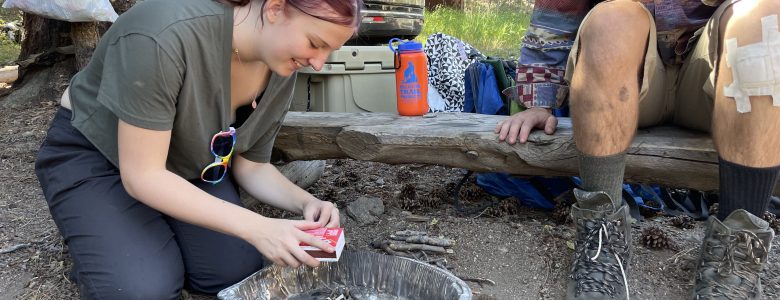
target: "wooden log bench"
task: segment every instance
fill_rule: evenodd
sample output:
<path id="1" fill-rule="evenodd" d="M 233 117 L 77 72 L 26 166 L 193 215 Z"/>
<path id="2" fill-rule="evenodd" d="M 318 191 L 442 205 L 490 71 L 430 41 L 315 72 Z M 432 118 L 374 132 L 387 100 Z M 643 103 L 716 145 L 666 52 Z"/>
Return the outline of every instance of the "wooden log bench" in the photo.
<path id="1" fill-rule="evenodd" d="M 404 117 L 389 113 L 353 113 L 289 112 L 278 135 L 275 146 L 282 159 L 290 161 L 345 158 L 394 164 L 416 163 L 433 164 L 485 172 L 504 172 L 521 175 L 576 175 L 578 166 L 570 119 L 560 118 L 555 135 L 547 135 L 540 131 L 534 131 L 526 144 L 510 145 L 497 139 L 494 129 L 501 116 L 460 113 L 438 113 L 433 117 Z M 705 191 L 718 189 L 718 177 L 717 153 L 708 134 L 693 132 L 673 127 L 657 127 L 638 131 L 636 138 L 627 152 L 626 181 L 652 183 L 675 187 L 686 187 Z M 774 194 L 780 194 L 780 184 Z"/>

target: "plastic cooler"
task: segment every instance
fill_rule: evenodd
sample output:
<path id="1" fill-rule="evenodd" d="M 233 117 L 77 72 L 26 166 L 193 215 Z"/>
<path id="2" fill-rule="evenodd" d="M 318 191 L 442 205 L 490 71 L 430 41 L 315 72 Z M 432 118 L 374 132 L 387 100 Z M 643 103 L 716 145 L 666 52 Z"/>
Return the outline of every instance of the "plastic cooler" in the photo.
<path id="1" fill-rule="evenodd" d="M 345 46 L 333 52 L 327 59 L 321 71 L 316 71 L 309 67 L 298 70 L 291 110 L 296 111 L 341 112 L 397 112 L 396 102 L 395 79 L 393 61 L 393 53 L 385 46 Z"/>

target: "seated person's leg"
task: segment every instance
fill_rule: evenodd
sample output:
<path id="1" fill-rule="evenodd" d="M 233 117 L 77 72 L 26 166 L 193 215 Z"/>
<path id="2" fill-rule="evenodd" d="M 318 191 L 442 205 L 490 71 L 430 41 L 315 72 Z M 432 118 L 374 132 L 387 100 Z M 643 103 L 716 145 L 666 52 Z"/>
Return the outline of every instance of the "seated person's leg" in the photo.
<path id="1" fill-rule="evenodd" d="M 757 64 L 755 58 L 748 62 L 743 59 L 753 50 L 766 51 L 772 46 L 775 53 L 780 50 L 780 34 L 777 30 L 777 17 L 780 17 L 780 2 L 771 1 L 742 1 L 735 4 L 721 19 L 720 32 L 721 40 L 720 47 L 721 51 L 715 86 L 716 93 L 712 123 L 714 143 L 722 161 L 726 163 L 727 171 L 734 168 L 747 167 L 772 177 L 744 181 L 744 184 L 761 184 L 753 188 L 723 187 L 723 176 L 728 174 L 721 174 L 721 188 L 738 188 L 738 195 L 733 195 L 728 191 L 722 196 L 736 196 L 742 199 L 720 199 L 727 202 L 720 205 L 721 220 L 736 208 L 743 208 L 756 215 L 760 215 L 766 210 L 767 200 L 774 188 L 778 168 L 768 171 L 780 164 L 780 124 L 780 107 L 773 105 L 773 97 L 763 92 L 750 92 L 750 86 L 773 88 L 776 95 L 780 97 L 780 74 L 773 74 L 771 69 L 764 75 L 760 68 L 771 68 L 767 63 L 773 63 L 775 68 L 780 65 L 780 58 L 776 57 L 763 61 L 764 57 Z M 744 94 L 751 107 L 749 112 L 739 113 L 737 109 L 738 94 Z M 774 31 L 773 36 L 774 42 L 762 39 L 762 31 Z M 774 28 L 762 28 L 762 17 L 766 22 L 775 21 Z M 736 49 L 726 45 L 732 39 L 736 39 Z M 767 82 L 762 84 L 755 84 L 758 80 Z M 736 63 L 726 58 L 736 58 Z M 737 200 L 741 203 L 729 203 Z M 774 78 L 758 78 L 768 76 Z"/>
<path id="2" fill-rule="evenodd" d="M 727 296 L 736 299 L 761 299 L 760 271 L 766 260 L 773 234 L 767 223 L 759 218 L 766 209 L 769 198 L 774 189 L 780 166 L 780 107 L 774 105 L 770 92 L 780 96 L 780 88 L 775 86 L 780 79 L 770 68 L 780 66 L 780 58 L 767 56 L 780 50 L 780 35 L 777 18 L 780 14 L 780 2 L 773 0 L 738 1 L 725 10 L 719 21 L 717 42 L 719 46 L 715 85 L 715 95 L 712 124 L 713 138 L 720 157 L 720 207 L 718 218 L 711 218 L 697 268 L 694 297 L 714 298 Z M 731 249 L 741 255 L 729 255 L 722 249 Z"/>
<path id="3" fill-rule="evenodd" d="M 650 20 L 646 11 L 636 3 L 625 1 L 618 1 L 603 4 L 596 7 L 583 23 L 578 42 L 579 50 L 570 55 L 578 55 L 577 64 L 572 75 L 570 103 L 575 142 L 582 155 L 581 160 L 580 173 L 586 191 L 605 191 L 615 203 L 616 208 L 620 206 L 620 196 L 623 178 L 624 152 L 631 142 L 637 127 L 639 100 L 639 88 L 650 26 Z"/>
<path id="4" fill-rule="evenodd" d="M 580 175 L 583 180 L 583 190 L 575 189 L 574 194 L 578 201 L 572 207 L 572 214 L 576 227 L 575 257 L 567 293 L 567 299 L 625 299 L 628 293 L 627 280 L 627 269 L 630 252 L 630 231 L 627 207 L 623 205 L 621 196 L 625 156 L 624 152 L 631 142 L 637 127 L 643 67 L 650 33 L 655 31 L 650 15 L 640 3 L 631 1 L 615 1 L 600 4 L 593 9 L 583 22 L 577 39 L 579 48 L 572 51 L 571 56 L 576 56 L 576 66 L 571 76 L 570 103 L 575 142 L 580 154 Z"/>

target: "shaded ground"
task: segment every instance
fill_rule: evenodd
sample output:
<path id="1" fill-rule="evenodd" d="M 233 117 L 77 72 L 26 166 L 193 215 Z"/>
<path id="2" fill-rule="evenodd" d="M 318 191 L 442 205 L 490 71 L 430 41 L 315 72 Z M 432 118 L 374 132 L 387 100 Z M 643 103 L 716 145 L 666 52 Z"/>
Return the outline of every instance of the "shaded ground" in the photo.
<path id="1" fill-rule="evenodd" d="M 562 299 L 573 251 L 567 245 L 575 233 L 571 225 L 558 225 L 548 212 L 515 207 L 508 201 L 474 216 L 465 217 L 457 215 L 446 193 L 462 176 L 463 170 L 437 166 L 415 165 L 394 166 L 376 163 L 340 160 L 330 160 L 323 178 L 308 190 L 320 197 L 335 201 L 341 209 L 361 196 L 378 197 L 384 202 L 385 210 L 377 224 L 360 226 L 346 215 L 341 216 L 347 231 L 347 248 L 374 251 L 370 244 L 374 239 L 402 229 L 422 230 L 455 239 L 454 253 L 437 256 L 446 259 L 446 264 L 458 277 L 490 279 L 495 285 L 470 283 L 477 299 Z M 71 264 L 65 247 L 49 214 L 33 171 L 33 162 L 50 120 L 57 107 L 54 102 L 40 102 L 13 109 L 0 108 L 0 222 L 0 249 L 6 253 L 0 253 L 0 299 L 78 299 L 78 289 L 66 278 Z M 694 229 L 684 230 L 671 226 L 666 218 L 657 218 L 634 227 L 634 255 L 631 262 L 629 281 L 633 299 L 685 299 L 691 287 L 693 261 L 698 254 L 699 241 L 703 233 L 703 222 L 697 222 Z M 764 280 L 766 299 L 780 297 L 780 249 L 776 238 Z M 675 250 L 651 250 L 639 244 L 639 232 L 647 226 L 657 226 L 670 235 Z M 468 183 L 461 194 L 466 204 L 476 205 L 488 197 Z M 405 211 L 424 217 L 424 222 L 409 222 Z M 264 207 L 257 207 L 263 214 L 284 215 L 278 211 Z M 195 299 L 213 299 L 196 295 Z"/>

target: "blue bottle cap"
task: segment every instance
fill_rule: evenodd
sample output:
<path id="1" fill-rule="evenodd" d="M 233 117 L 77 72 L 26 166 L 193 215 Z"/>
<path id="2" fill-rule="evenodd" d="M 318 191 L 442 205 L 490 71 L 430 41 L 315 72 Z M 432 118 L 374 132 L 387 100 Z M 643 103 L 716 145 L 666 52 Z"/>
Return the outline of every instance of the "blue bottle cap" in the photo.
<path id="1" fill-rule="evenodd" d="M 393 52 L 400 51 L 420 51 L 423 49 L 422 44 L 413 40 L 404 42 L 400 39 L 398 38 L 394 38 L 389 41 L 389 47 Z M 399 42 L 398 47 L 394 49 L 393 44 L 395 42 Z"/>
<path id="2" fill-rule="evenodd" d="M 398 48 L 401 51 L 418 51 L 423 49 L 422 44 L 418 42 L 414 41 L 409 41 L 399 45 Z"/>

